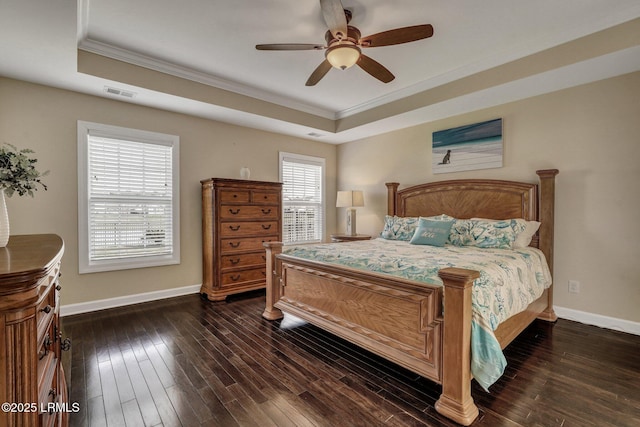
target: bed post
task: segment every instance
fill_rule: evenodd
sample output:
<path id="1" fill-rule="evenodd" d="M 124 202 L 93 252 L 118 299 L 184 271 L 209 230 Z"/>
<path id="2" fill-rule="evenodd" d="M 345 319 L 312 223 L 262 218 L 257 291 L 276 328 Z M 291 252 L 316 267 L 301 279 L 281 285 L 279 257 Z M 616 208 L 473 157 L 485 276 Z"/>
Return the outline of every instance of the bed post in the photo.
<path id="1" fill-rule="evenodd" d="M 391 182 L 385 184 L 388 190 L 387 199 L 388 203 L 387 214 L 392 216 L 397 214 L 397 209 L 397 191 L 399 183 L 395 182 Z"/>
<path id="2" fill-rule="evenodd" d="M 536 172 L 540 179 L 539 192 L 539 220 L 541 224 L 539 231 L 539 248 L 545 256 L 553 279 L 554 243 L 554 216 L 555 194 L 555 176 L 560 172 L 556 169 L 537 170 Z M 553 322 L 557 320 L 557 316 L 554 311 L 553 306 L 553 284 L 547 291 L 547 308 L 537 318 Z"/>
<path id="3" fill-rule="evenodd" d="M 438 273 L 444 284 L 444 320 L 442 366 L 442 393 L 435 405 L 437 412 L 463 425 L 468 426 L 476 419 L 479 413 L 471 395 L 471 335 L 472 313 L 472 289 L 473 281 L 480 276 L 478 271 L 455 268 L 443 268 Z"/>
<path id="4" fill-rule="evenodd" d="M 276 256 L 282 252 L 283 242 L 266 242 L 262 244 L 266 249 L 266 306 L 262 316 L 268 320 L 275 320 L 283 318 L 283 312 L 273 306 L 279 299 L 281 295 L 280 280 L 280 273 L 276 270 L 277 262 Z"/>

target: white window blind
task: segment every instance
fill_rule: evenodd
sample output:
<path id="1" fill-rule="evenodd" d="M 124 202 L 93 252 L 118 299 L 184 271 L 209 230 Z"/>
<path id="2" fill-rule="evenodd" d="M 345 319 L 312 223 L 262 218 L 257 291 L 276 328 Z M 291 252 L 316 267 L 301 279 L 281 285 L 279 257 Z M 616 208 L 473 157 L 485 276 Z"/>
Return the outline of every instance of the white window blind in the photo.
<path id="1" fill-rule="evenodd" d="M 90 178 L 89 201 L 89 251 L 91 260 L 134 257 L 164 254 L 170 254 L 172 249 L 172 172 L 171 147 L 160 145 L 96 137 L 89 135 L 89 174 Z"/>
<path id="2" fill-rule="evenodd" d="M 281 153 L 280 158 L 281 180 L 283 184 L 283 239 L 284 243 L 321 241 L 323 237 L 324 221 L 324 159 L 285 153 Z"/>
<path id="3" fill-rule="evenodd" d="M 176 263 L 179 258 L 177 215 L 176 162 L 174 145 L 165 141 L 144 141 L 118 136 L 113 136 L 101 129 L 88 128 L 86 134 L 83 150 L 86 164 L 80 173 L 84 175 L 84 181 L 80 187 L 83 192 L 80 213 L 87 213 L 83 221 L 85 229 L 78 233 L 84 241 L 86 253 L 80 255 L 87 258 L 79 264 L 82 272 L 129 268 Z"/>

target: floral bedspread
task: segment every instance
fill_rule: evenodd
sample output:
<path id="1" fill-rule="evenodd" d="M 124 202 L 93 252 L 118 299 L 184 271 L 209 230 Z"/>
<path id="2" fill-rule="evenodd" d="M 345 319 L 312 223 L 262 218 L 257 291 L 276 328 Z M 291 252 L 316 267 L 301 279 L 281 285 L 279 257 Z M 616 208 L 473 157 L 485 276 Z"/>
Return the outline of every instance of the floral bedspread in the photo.
<path id="1" fill-rule="evenodd" d="M 494 249 L 446 245 L 442 247 L 423 245 L 412 245 L 405 241 L 378 239 L 369 241 L 292 246 L 284 248 L 284 253 L 301 258 L 339 264 L 359 269 L 388 274 L 435 285 L 443 285 L 437 274 L 438 270 L 447 267 L 457 267 L 480 271 L 480 277 L 475 280 L 472 291 L 472 336 L 471 340 L 472 360 L 472 373 L 481 386 L 486 390 L 502 375 L 506 366 L 506 360 L 493 332 L 501 322 L 522 311 L 551 285 L 551 276 L 545 257 L 539 249 L 529 247 L 520 249 Z"/>

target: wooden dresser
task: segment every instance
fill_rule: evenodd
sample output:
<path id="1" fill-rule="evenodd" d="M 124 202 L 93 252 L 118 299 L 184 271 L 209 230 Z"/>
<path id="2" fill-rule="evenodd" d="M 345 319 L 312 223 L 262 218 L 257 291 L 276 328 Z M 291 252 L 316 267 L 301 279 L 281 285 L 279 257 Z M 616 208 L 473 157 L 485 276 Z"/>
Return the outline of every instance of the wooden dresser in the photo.
<path id="1" fill-rule="evenodd" d="M 264 242 L 281 241 L 282 193 L 282 183 L 213 178 L 202 181 L 203 281 L 201 293 L 206 295 L 209 300 L 216 301 L 224 300 L 228 295 L 263 288 L 266 284 L 266 262 Z"/>
<path id="2" fill-rule="evenodd" d="M 67 426 L 69 408 L 66 382 L 61 363 L 61 350 L 70 346 L 69 340 L 62 340 L 59 316 L 60 266 L 65 244 L 59 236 L 51 234 L 36 235 L 16 235 L 10 237 L 8 245 L 0 250 L 0 403 L 4 404 L 0 415 L 0 426 Z"/>

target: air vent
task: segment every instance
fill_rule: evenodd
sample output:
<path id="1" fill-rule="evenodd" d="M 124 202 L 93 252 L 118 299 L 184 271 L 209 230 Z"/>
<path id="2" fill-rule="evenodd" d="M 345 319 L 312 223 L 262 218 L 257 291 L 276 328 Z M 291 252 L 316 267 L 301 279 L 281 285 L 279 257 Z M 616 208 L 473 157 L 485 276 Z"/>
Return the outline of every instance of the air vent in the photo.
<path id="1" fill-rule="evenodd" d="M 136 96 L 136 93 L 129 91 L 119 89 L 111 87 L 105 86 L 104 89 L 105 92 L 112 95 L 120 96 L 128 98 L 132 98 Z"/>

